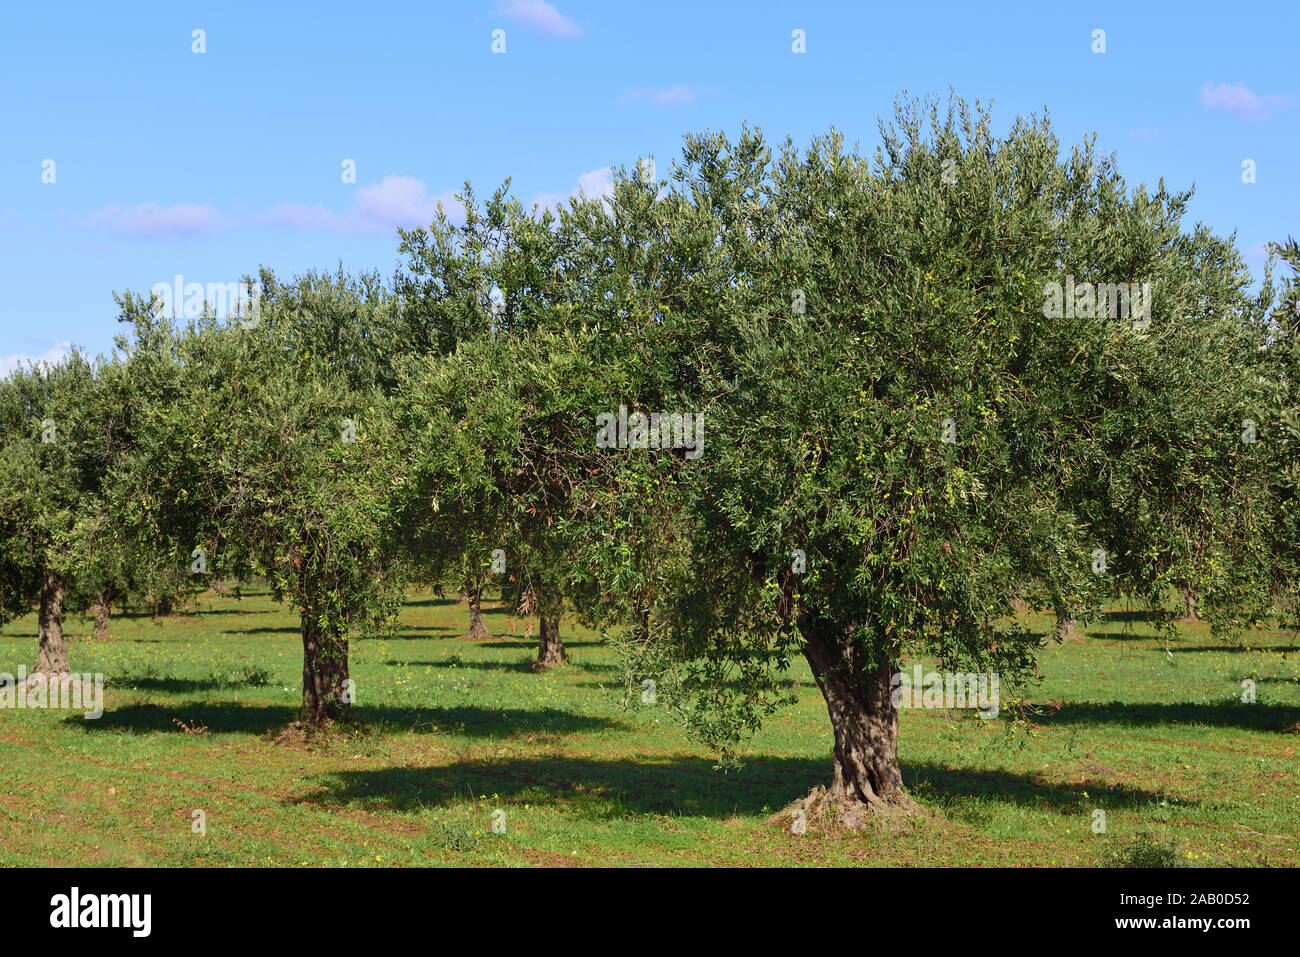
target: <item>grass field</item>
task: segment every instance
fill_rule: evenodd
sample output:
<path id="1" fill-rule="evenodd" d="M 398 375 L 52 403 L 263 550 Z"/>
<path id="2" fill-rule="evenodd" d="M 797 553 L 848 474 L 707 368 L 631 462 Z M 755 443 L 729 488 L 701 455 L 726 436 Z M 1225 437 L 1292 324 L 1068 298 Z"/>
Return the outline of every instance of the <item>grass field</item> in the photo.
<path id="1" fill-rule="evenodd" d="M 520 622 L 487 605 L 491 642 L 465 641 L 466 606 L 414 593 L 403 611 L 398 638 L 353 643 L 352 670 L 365 729 L 310 741 L 284 732 L 300 701 L 301 651 L 296 615 L 256 590 L 240 601 L 208 594 L 191 613 L 165 618 L 114 616 L 111 641 L 94 642 L 88 620 L 68 619 L 72 670 L 106 675 L 105 714 L 96 721 L 65 711 L 0 710 L 0 865 L 613 865 L 805 865 L 1300 866 L 1300 733 L 1300 643 L 1291 632 L 1253 631 L 1242 648 L 1215 642 L 1201 624 L 1189 624 L 1167 649 L 1136 614 L 1114 609 L 1082 639 L 1046 647 L 1039 660 L 1044 679 L 1030 699 L 1044 708 L 1034 727 L 944 710 L 904 711 L 899 738 L 904 782 L 932 816 L 858 835 L 796 834 L 766 818 L 829 779 L 831 736 L 822 699 L 801 661 L 790 674 L 799 705 L 778 715 L 751 744 L 744 768 L 724 773 L 653 705 L 626 709 L 613 655 L 589 631 L 563 623 L 571 664 L 539 676 L 528 671 L 536 650 Z M 37 645 L 34 614 L 0 629 L 0 673 L 34 665 Z M 1245 678 L 1256 681 L 1257 703 L 1239 701 Z M 1094 810 L 1105 811 L 1106 833 L 1093 833 Z M 505 834 L 492 833 L 492 814 L 504 811 Z M 205 812 L 206 834 L 193 831 L 193 811 Z"/>

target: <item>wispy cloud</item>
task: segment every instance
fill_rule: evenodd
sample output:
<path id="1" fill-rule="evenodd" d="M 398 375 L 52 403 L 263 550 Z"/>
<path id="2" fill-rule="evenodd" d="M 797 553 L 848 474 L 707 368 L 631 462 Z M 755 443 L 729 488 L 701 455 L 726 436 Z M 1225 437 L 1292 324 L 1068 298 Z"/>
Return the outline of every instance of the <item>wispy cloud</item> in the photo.
<path id="1" fill-rule="evenodd" d="M 426 225 L 433 219 L 440 201 L 446 206 L 452 204 L 453 192 L 448 190 L 437 196 L 429 197 L 427 184 L 415 177 L 391 175 L 378 184 L 360 187 L 357 192 L 356 213 L 367 221 L 391 227 L 399 226 Z"/>
<path id="2" fill-rule="evenodd" d="M 311 231 L 339 231 L 343 218 L 341 214 L 320 204 L 310 205 L 306 204 L 286 203 L 278 204 L 265 213 L 254 214 L 254 219 L 268 225 L 301 229 Z"/>
<path id="3" fill-rule="evenodd" d="M 436 216 L 437 206 L 441 201 L 450 218 L 455 219 L 461 208 L 450 190 L 430 197 L 427 183 L 414 177 L 402 175 L 388 175 L 380 183 L 358 187 L 352 208 L 341 212 L 320 205 L 280 204 L 258 218 L 270 225 L 317 231 L 329 231 L 351 233 L 392 233 L 397 227 L 410 228 L 430 224 Z"/>
<path id="4" fill-rule="evenodd" d="M 1288 108 L 1292 103 L 1284 97 L 1267 95 L 1263 96 L 1258 95 L 1246 87 L 1244 83 L 1240 82 L 1231 85 L 1223 83 L 1214 85 L 1207 83 L 1202 87 L 1201 98 L 1203 106 L 1210 109 L 1222 109 L 1239 117 L 1251 121 L 1260 121 L 1266 119 L 1272 110 Z"/>
<path id="5" fill-rule="evenodd" d="M 151 201 L 128 207 L 113 205 L 104 207 L 91 214 L 88 221 L 91 227 L 127 236 L 145 238 L 172 238 L 198 235 L 212 231 L 218 225 L 219 217 L 214 207 L 197 204 L 182 204 L 165 207 Z"/>
<path id="6" fill-rule="evenodd" d="M 696 93 L 684 84 L 679 84 L 667 89 L 644 89 L 631 91 L 623 96 L 624 102 L 639 101 L 647 101 L 658 106 L 668 106 L 696 102 Z"/>
<path id="7" fill-rule="evenodd" d="M 404 175 L 389 175 L 380 182 L 356 188 L 350 209 L 338 210 L 319 204 L 282 203 L 265 210 L 247 211 L 227 215 L 205 204 L 185 204 L 163 207 L 152 201 L 129 207 L 111 205 L 98 210 L 80 222 L 91 228 L 133 238 L 170 239 L 200 236 L 222 229 L 280 227 L 322 232 L 359 233 L 391 233 L 398 227 L 411 228 L 433 222 L 440 201 L 454 222 L 464 215 L 451 189 L 431 196 L 427 184 L 418 178 Z"/>
<path id="8" fill-rule="evenodd" d="M 17 353 L 0 357 L 0 377 L 6 376 L 18 368 L 25 367 L 30 363 L 41 365 L 56 364 L 67 358 L 71 352 L 71 344 L 68 340 L 51 347 L 43 354 L 35 356 L 24 353 Z"/>
<path id="9" fill-rule="evenodd" d="M 612 167 L 605 166 L 589 171 L 580 175 L 574 188 L 567 193 L 540 193 L 533 198 L 533 203 L 544 208 L 549 208 L 563 204 L 569 199 L 583 195 L 591 199 L 607 198 L 613 195 Z"/>
<path id="10" fill-rule="evenodd" d="M 497 12 L 510 19 L 552 36 L 564 38 L 571 38 L 581 35 L 582 31 L 578 25 L 558 11 L 553 5 L 542 0 L 503 0 L 497 4 Z"/>
<path id="11" fill-rule="evenodd" d="M 1271 254 L 1270 244 L 1266 242 L 1257 243 L 1250 247 L 1245 252 L 1245 258 L 1248 264 L 1253 266 L 1262 267 L 1266 264 Z"/>

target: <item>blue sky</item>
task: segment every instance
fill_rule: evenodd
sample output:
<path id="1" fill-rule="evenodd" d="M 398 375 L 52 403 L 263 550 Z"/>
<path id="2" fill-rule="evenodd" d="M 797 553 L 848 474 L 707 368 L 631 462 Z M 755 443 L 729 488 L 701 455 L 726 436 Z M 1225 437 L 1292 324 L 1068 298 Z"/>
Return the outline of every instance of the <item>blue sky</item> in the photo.
<path id="1" fill-rule="evenodd" d="M 902 91 L 991 101 L 999 130 L 1020 114 L 1047 109 L 1067 145 L 1095 130 L 1132 185 L 1164 179 L 1173 188 L 1197 187 L 1190 216 L 1225 234 L 1235 230 L 1253 268 L 1261 268 L 1263 243 L 1300 233 L 1300 77 L 1294 69 L 1300 6 L 1290 3 L 1014 4 L 818 2 L 599 2 L 523 0 L 374 3 L 130 3 L 10 4 L 0 38 L 0 374 L 23 357 L 57 356 L 71 342 L 95 354 L 109 350 L 117 327 L 112 291 L 147 291 L 159 282 L 229 283 L 265 264 L 283 275 L 311 268 L 394 269 L 398 226 L 428 221 L 434 203 L 470 180 L 482 196 L 510 175 L 519 197 L 554 201 L 580 187 L 599 192 L 610 167 L 651 155 L 665 169 L 688 130 L 739 128 L 747 120 L 778 140 L 789 134 L 802 143 L 833 125 L 867 148 L 877 143 L 876 120 Z M 806 53 L 792 52 L 792 31 L 805 31 Z M 343 183 L 343 161 L 356 161 L 356 183 Z M 1256 182 L 1241 182 L 1245 159 L 1255 160 Z M 1095 30 L 1105 30 L 1105 53 L 1093 53 Z M 505 31 L 505 53 L 491 50 L 497 29 Z M 199 29 L 206 52 L 193 52 Z"/>

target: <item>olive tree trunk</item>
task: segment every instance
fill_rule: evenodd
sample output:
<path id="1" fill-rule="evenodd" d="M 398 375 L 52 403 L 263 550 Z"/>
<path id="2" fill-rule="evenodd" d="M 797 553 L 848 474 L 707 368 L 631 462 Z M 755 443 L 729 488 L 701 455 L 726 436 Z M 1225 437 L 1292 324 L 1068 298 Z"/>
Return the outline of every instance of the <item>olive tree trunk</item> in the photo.
<path id="1" fill-rule="evenodd" d="M 540 616 L 540 637 L 538 657 L 534 667 L 539 670 L 564 664 L 566 660 L 566 653 L 559 634 L 559 626 L 560 618 L 558 614 L 552 616 Z"/>
<path id="2" fill-rule="evenodd" d="M 826 802 L 845 826 L 860 826 L 866 813 L 915 812 L 918 808 L 904 790 L 897 752 L 898 710 L 894 701 L 891 680 L 896 668 L 887 661 L 873 667 L 860 667 L 850 628 L 837 629 L 823 622 L 803 622 L 800 629 L 805 640 L 804 653 L 826 702 L 834 737 L 832 785 L 814 803 Z"/>
<path id="3" fill-rule="evenodd" d="M 470 614 L 470 623 L 469 630 L 461 637 L 465 639 L 491 640 L 493 636 L 488 631 L 483 622 L 481 608 L 481 586 L 475 585 L 466 585 L 464 592 L 469 604 Z"/>
<path id="4" fill-rule="evenodd" d="M 38 622 L 39 636 L 39 658 L 34 674 L 55 675 L 70 674 L 66 644 L 63 632 L 63 606 L 65 590 L 64 578 L 45 572 L 43 576 Z"/>
<path id="5" fill-rule="evenodd" d="M 348 638 L 331 626 L 322 627 L 317 614 L 309 607 L 301 614 L 301 630 L 303 642 L 303 685 L 302 704 L 303 720 L 312 724 L 327 722 L 348 712 L 351 702 L 348 667 Z"/>
<path id="6" fill-rule="evenodd" d="M 1077 619 L 1070 617 L 1069 610 L 1058 604 L 1055 608 L 1056 625 L 1055 633 L 1058 640 L 1072 639 L 1081 637 L 1083 633 L 1079 630 Z"/>
<path id="7" fill-rule="evenodd" d="M 540 635 L 538 657 L 532 668 L 538 671 L 564 664 L 567 658 L 559 630 L 562 599 L 558 596 L 543 596 L 539 599 L 538 610 Z"/>
<path id="8" fill-rule="evenodd" d="M 97 640 L 107 640 L 109 635 L 111 616 L 111 604 L 113 596 L 108 590 L 102 591 L 92 608 L 94 615 L 94 633 Z"/>

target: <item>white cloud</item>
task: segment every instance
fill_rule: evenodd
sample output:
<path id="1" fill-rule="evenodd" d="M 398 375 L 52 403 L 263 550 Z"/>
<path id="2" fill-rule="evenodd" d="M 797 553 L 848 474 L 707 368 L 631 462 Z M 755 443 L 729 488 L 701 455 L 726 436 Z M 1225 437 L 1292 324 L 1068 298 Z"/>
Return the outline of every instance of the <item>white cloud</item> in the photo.
<path id="1" fill-rule="evenodd" d="M 695 95 L 686 85 L 678 84 L 666 90 L 654 92 L 651 96 L 651 101 L 656 105 L 671 105 L 681 103 L 690 103 L 695 101 Z"/>
<path id="2" fill-rule="evenodd" d="M 463 217 L 462 208 L 451 189 L 430 197 L 426 182 L 410 176 L 390 175 L 379 183 L 359 187 L 356 191 L 354 206 L 340 213 L 321 204 L 280 204 L 255 218 L 260 222 L 269 225 L 317 231 L 330 231 L 350 233 L 392 233 L 397 227 L 410 228 L 429 225 L 436 218 L 437 206 L 441 202 L 449 219 L 458 223 Z"/>
<path id="3" fill-rule="evenodd" d="M 578 191 L 590 198 L 601 198 L 613 196 L 613 172 L 611 167 L 606 166 L 590 171 L 579 176 L 578 181 Z"/>
<path id="4" fill-rule="evenodd" d="M 544 208 L 549 208 L 566 203 L 568 199 L 583 195 L 591 199 L 603 199 L 613 195 L 613 172 L 611 167 L 607 166 L 589 171 L 580 175 L 574 188 L 567 193 L 539 193 L 533 199 L 533 203 Z"/>
<path id="5" fill-rule="evenodd" d="M 17 353 L 6 356 L 0 357 L 0 377 L 6 376 L 20 367 L 25 368 L 29 363 L 44 364 L 56 364 L 67 358 L 71 353 L 71 341 L 64 341 L 48 349 L 43 355 L 33 356 L 23 353 Z"/>
<path id="6" fill-rule="evenodd" d="M 1266 119 L 1272 110 L 1285 108 L 1291 105 L 1286 98 L 1275 96 L 1259 96 L 1249 89 L 1241 82 L 1232 85 L 1221 83 L 1214 85 L 1207 83 L 1202 87 L 1201 96 L 1203 106 L 1210 109 L 1222 109 L 1243 119 L 1254 121 Z"/>
<path id="7" fill-rule="evenodd" d="M 1262 242 L 1254 245 L 1245 251 L 1245 258 L 1248 264 L 1254 266 L 1263 267 L 1268 261 L 1270 254 L 1270 245 L 1266 242 Z"/>
<path id="8" fill-rule="evenodd" d="M 579 36 L 583 31 L 574 22 L 563 15 L 552 5 L 542 0 L 504 0 L 497 5 L 498 13 L 552 36 L 567 38 Z"/>
<path id="9" fill-rule="evenodd" d="M 89 226 L 128 236 L 151 238 L 168 238 L 196 235 L 210 231 L 217 225 L 219 218 L 216 210 L 210 206 L 198 204 L 182 204 L 164 207 L 150 200 L 133 207 L 106 206 L 92 214 L 89 219 Z"/>
<path id="10" fill-rule="evenodd" d="M 426 225 L 432 221 L 435 216 L 438 203 L 442 201 L 445 207 L 451 204 L 453 194 L 449 191 L 432 198 L 428 197 L 428 187 L 423 181 L 407 176 L 389 175 L 380 184 L 361 187 L 357 190 L 357 214 L 365 220 L 392 227 Z"/>
<path id="11" fill-rule="evenodd" d="M 358 187 L 351 208 L 339 212 L 322 204 L 281 203 L 266 210 L 244 212 L 227 217 L 209 205 L 185 204 L 163 207 L 152 201 L 129 207 L 113 205 L 102 208 L 78 223 L 92 228 L 130 237 L 152 239 L 183 238 L 209 233 L 218 228 L 282 227 L 322 232 L 391 234 L 399 227 L 411 228 L 432 223 L 440 201 L 453 223 L 463 220 L 462 208 L 451 189 L 430 197 L 427 183 L 414 177 L 390 174 L 379 183 Z"/>

